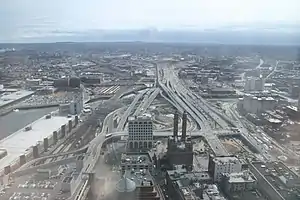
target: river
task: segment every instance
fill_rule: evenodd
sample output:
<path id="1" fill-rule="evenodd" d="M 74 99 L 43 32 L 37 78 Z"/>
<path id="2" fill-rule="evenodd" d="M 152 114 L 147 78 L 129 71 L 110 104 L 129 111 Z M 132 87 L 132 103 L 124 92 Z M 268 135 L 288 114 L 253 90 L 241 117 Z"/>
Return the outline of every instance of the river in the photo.
<path id="1" fill-rule="evenodd" d="M 0 140 L 10 135 L 18 130 L 35 121 L 45 115 L 57 109 L 56 107 L 50 107 L 52 108 L 35 109 L 25 110 L 21 110 L 18 112 L 12 112 L 4 116 L 0 116 Z"/>

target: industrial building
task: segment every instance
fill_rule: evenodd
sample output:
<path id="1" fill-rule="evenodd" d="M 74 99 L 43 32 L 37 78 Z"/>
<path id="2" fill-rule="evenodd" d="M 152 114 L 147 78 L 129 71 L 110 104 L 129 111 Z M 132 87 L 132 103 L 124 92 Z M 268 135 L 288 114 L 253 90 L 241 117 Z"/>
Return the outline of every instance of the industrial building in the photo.
<path id="1" fill-rule="evenodd" d="M 151 149 L 153 146 L 153 123 L 150 115 L 144 115 L 136 117 L 129 117 L 128 120 L 128 142 L 127 144 L 128 150 L 144 150 Z"/>
<path id="2" fill-rule="evenodd" d="M 166 156 L 170 165 L 183 165 L 187 167 L 187 168 L 191 170 L 193 166 L 193 145 L 190 137 L 187 137 L 186 133 L 187 125 L 187 113 L 185 112 L 183 113 L 182 122 L 182 133 L 180 138 L 178 135 L 178 113 L 174 113 L 174 123 L 173 136 L 168 138 L 168 149 L 166 155 Z"/>

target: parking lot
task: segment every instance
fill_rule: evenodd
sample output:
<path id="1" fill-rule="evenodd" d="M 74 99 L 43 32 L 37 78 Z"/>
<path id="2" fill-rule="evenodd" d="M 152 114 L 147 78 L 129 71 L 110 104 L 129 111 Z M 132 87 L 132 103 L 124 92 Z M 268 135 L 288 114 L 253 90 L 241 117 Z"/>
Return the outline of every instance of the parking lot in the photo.
<path id="1" fill-rule="evenodd" d="M 40 171 L 33 174 L 15 178 L 10 181 L 0 192 L 0 200 L 47 200 L 49 199 L 64 200 L 68 198 L 70 194 L 60 191 L 60 184 L 62 180 L 65 176 L 69 176 L 73 171 L 74 165 L 62 165 L 55 168 Z"/>

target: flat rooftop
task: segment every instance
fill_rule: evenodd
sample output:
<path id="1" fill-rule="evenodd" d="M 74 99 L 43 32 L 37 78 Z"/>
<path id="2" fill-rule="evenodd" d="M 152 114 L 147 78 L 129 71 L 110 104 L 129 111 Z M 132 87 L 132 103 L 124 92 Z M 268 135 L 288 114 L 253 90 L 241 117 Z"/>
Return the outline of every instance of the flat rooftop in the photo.
<path id="1" fill-rule="evenodd" d="M 253 174 L 249 171 L 245 171 L 244 172 L 230 173 L 232 174 L 227 174 L 225 175 L 230 178 L 229 179 L 228 181 L 231 183 L 244 183 L 249 182 L 247 183 L 255 182 L 256 180 L 256 179 Z"/>
<path id="2" fill-rule="evenodd" d="M 182 193 L 185 198 L 190 200 L 193 199 L 199 199 L 201 195 L 200 194 L 202 193 L 203 200 L 209 200 L 213 199 L 220 200 L 226 200 L 226 198 L 220 193 L 218 188 L 216 185 L 212 184 L 200 184 L 196 182 L 186 187 L 181 187 L 183 186 L 179 185 L 179 189 Z M 176 184 L 180 184 L 179 180 Z M 202 191 L 203 189 L 203 193 Z"/>
<path id="3" fill-rule="evenodd" d="M 4 94 L 0 96 L 0 107 L 13 102 L 17 100 L 25 97 L 30 95 L 34 93 L 33 91 L 20 90 L 18 91 L 7 94 L 4 93 Z"/>
<path id="4" fill-rule="evenodd" d="M 142 186 L 142 181 L 143 183 L 143 185 L 150 185 L 150 182 L 154 183 L 154 181 L 151 175 L 148 170 L 144 171 L 145 170 L 139 171 L 141 170 L 133 170 L 135 171 L 130 170 L 126 170 L 125 173 L 125 177 L 135 182 L 135 183 L 137 187 Z"/>
<path id="5" fill-rule="evenodd" d="M 121 164 L 124 165 L 147 165 L 152 163 L 151 160 L 151 159 L 148 153 L 123 153 L 121 157 Z"/>
<path id="6" fill-rule="evenodd" d="M 128 121 L 130 122 L 134 122 L 147 121 L 152 121 L 151 115 L 147 113 L 145 113 L 139 116 L 132 116 L 128 117 Z"/>
<path id="7" fill-rule="evenodd" d="M 225 156 L 223 157 L 216 157 L 213 159 L 216 163 L 220 164 L 227 163 L 236 163 L 241 161 L 236 157 L 232 156 Z"/>
<path id="8" fill-rule="evenodd" d="M 53 116 L 49 119 L 45 119 L 45 115 L 39 119 L 26 127 L 31 126 L 32 129 L 28 131 L 25 131 L 25 127 L 21 129 L 0 141 L 0 149 L 4 149 L 8 151 L 8 155 L 1 159 L 0 166 L 0 170 L 13 162 L 18 159 L 20 155 L 25 154 L 28 149 L 32 146 L 36 144 L 40 141 L 49 136 L 55 131 L 59 129 L 63 124 L 67 124 L 71 118 L 60 116 Z"/>

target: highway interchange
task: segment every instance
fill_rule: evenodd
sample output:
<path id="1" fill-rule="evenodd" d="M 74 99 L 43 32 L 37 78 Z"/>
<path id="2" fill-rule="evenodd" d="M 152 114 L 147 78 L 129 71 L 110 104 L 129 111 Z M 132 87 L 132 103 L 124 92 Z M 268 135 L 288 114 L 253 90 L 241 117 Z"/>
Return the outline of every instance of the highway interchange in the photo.
<path id="1" fill-rule="evenodd" d="M 120 118 L 116 131 L 111 134 L 114 136 L 122 136 L 127 134 L 124 131 L 127 119 L 131 114 L 136 115 L 142 114 L 150 105 L 151 103 L 159 93 L 164 97 L 182 114 L 185 110 L 189 115 L 197 124 L 201 131 L 193 132 L 190 135 L 195 135 L 204 136 L 215 153 L 217 155 L 228 155 L 228 152 L 218 138 L 220 134 L 230 134 L 232 126 L 240 129 L 244 126 L 240 124 L 236 125 L 236 122 L 232 122 L 228 117 L 224 116 L 220 112 L 209 105 L 205 100 L 193 93 L 187 88 L 185 88 L 176 75 L 173 67 L 165 64 L 158 64 L 157 67 L 157 88 L 144 90 L 137 95 Z M 87 173 L 91 172 L 99 161 L 99 160 L 103 159 L 100 154 L 102 145 L 106 138 L 104 128 L 101 132 L 90 144 L 87 153 L 89 156 L 82 173 Z M 86 182 L 82 181 L 78 186 L 78 191 L 76 199 L 80 199 L 85 193 L 83 188 Z M 170 134 L 165 132 L 154 132 L 154 136 L 166 136 Z M 103 128 L 107 122 L 113 119 L 114 114 L 110 114 L 104 121 Z M 215 128 L 219 126 L 219 130 Z M 249 136 L 245 136 L 247 140 Z M 244 133 L 248 135 L 248 132 Z M 137 106 L 140 101 L 141 103 Z"/>
<path id="2" fill-rule="evenodd" d="M 53 161 L 57 156 L 66 156 L 61 159 L 68 158 L 68 150 L 72 156 L 76 151 L 72 152 L 79 140 L 82 140 L 80 147 L 87 148 L 86 157 L 83 169 L 78 177 L 83 177 L 78 181 L 76 193 L 74 193 L 74 199 L 80 200 L 86 194 L 87 182 L 85 175 L 94 171 L 99 162 L 103 162 L 103 158 L 100 154 L 103 143 L 106 141 L 106 134 L 111 133 L 113 138 L 127 135 L 126 128 L 127 118 L 132 115 L 137 116 L 143 114 L 159 94 L 178 110 L 182 114 L 185 110 L 188 114 L 190 119 L 197 124 L 199 130 L 190 132 L 191 136 L 204 136 L 215 154 L 219 156 L 225 156 L 229 154 L 221 142 L 218 136 L 223 136 L 235 134 L 240 134 L 246 140 L 261 154 L 258 158 L 265 160 L 273 160 L 265 147 L 257 142 L 258 135 L 253 135 L 244 127 L 244 123 L 237 113 L 232 111 L 231 115 L 235 116 L 235 120 L 231 119 L 224 114 L 198 95 L 190 90 L 187 82 L 184 82 L 177 77 L 177 72 L 174 66 L 166 63 L 160 63 L 156 65 L 157 69 L 157 87 L 145 89 L 139 92 L 135 97 L 129 106 L 125 107 L 119 108 L 111 112 L 103 119 L 103 110 L 107 107 L 103 102 L 90 104 L 94 112 L 85 118 L 82 123 L 72 136 L 68 140 L 68 145 L 62 145 L 59 151 L 53 153 L 56 155 L 47 158 L 49 162 Z M 158 130 L 154 132 L 154 136 L 159 137 L 171 136 L 171 132 Z M 121 97 L 120 93 L 108 101 L 113 101 Z M 101 131 L 99 128 L 99 119 L 103 122 Z M 114 120 L 118 121 L 117 127 L 114 127 Z"/>
<path id="3" fill-rule="evenodd" d="M 233 133 L 231 128 L 233 128 L 247 140 L 251 144 L 252 144 L 261 155 L 261 159 L 266 159 L 270 161 L 271 157 L 261 144 L 260 146 L 254 138 L 243 125 L 240 120 L 234 121 L 230 119 L 199 96 L 200 95 L 195 94 L 187 88 L 184 85 L 177 76 L 174 66 L 163 63 L 161 64 L 157 64 L 157 86 L 158 87 L 144 90 L 137 94 L 132 102 L 121 116 L 115 132 L 111 132 L 113 137 L 117 137 L 127 135 L 126 131 L 125 131 L 127 119 L 131 115 L 138 115 L 143 113 L 147 109 L 158 94 L 165 98 L 181 113 L 185 111 L 189 114 L 190 118 L 195 121 L 200 130 L 191 132 L 191 136 L 204 136 L 215 154 L 220 156 L 229 155 L 229 154 L 219 139 L 219 135 L 229 135 Z M 83 170 L 82 174 L 92 172 L 97 164 L 103 159 L 100 154 L 102 145 L 106 139 L 105 134 L 106 133 L 105 128 L 114 118 L 115 114 L 120 114 L 120 112 L 113 112 L 108 115 L 104 121 L 102 130 L 90 144 L 87 153 L 88 157 Z M 78 186 L 77 199 L 80 199 L 84 194 L 86 182 L 82 181 Z M 158 131 L 154 132 L 154 136 L 167 136 L 171 134 L 167 132 Z"/>

